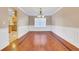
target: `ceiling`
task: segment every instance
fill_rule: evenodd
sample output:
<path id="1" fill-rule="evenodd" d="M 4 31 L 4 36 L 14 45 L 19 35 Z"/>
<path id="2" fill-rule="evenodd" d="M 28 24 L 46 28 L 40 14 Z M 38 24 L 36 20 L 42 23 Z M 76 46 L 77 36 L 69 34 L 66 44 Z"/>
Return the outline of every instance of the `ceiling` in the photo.
<path id="1" fill-rule="evenodd" d="M 23 11 L 26 15 L 31 16 L 35 16 L 39 15 L 40 9 L 41 7 L 20 7 L 19 9 Z M 42 13 L 44 16 L 51 16 L 62 8 L 58 7 L 42 7 Z"/>

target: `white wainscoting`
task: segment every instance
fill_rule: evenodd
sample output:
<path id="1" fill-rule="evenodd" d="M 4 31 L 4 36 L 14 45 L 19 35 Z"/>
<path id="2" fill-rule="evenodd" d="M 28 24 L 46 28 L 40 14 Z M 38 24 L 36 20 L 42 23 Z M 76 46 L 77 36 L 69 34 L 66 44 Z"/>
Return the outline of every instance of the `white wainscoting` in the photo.
<path id="1" fill-rule="evenodd" d="M 3 28 L 1 29 L 0 30 L 0 50 L 1 50 L 7 46 L 8 46 L 9 42 L 9 37 L 8 28 Z M 18 38 L 19 38 L 28 32 L 28 27 L 26 26 L 20 26 L 22 27 L 18 27 Z"/>
<path id="2" fill-rule="evenodd" d="M 48 26 L 44 28 L 36 28 L 33 26 L 28 26 L 30 27 L 26 26 L 20 26 L 22 27 L 18 27 L 18 38 L 19 38 L 29 31 L 51 31 L 55 33 L 67 41 L 79 48 L 79 28 L 63 27 L 57 26 Z M 8 28 L 3 28 L 1 29 L 0 30 L 0 50 L 6 47 L 9 43 L 9 37 Z"/>
<path id="3" fill-rule="evenodd" d="M 9 37 L 8 28 L 1 28 L 0 31 L 0 50 L 6 47 L 9 43 Z"/>
<path id="4" fill-rule="evenodd" d="M 52 32 L 53 32 L 61 37 L 72 44 L 79 48 L 79 28 L 75 28 L 67 27 L 53 26 L 52 28 Z"/>
<path id="5" fill-rule="evenodd" d="M 18 38 L 19 38 L 25 34 L 29 31 L 28 28 L 28 26 L 22 26 L 18 27 Z"/>
<path id="6" fill-rule="evenodd" d="M 30 25 L 29 27 L 28 25 L 28 30 L 31 31 L 52 31 L 52 25 L 49 25 L 45 27 L 39 27 L 41 28 Z"/>

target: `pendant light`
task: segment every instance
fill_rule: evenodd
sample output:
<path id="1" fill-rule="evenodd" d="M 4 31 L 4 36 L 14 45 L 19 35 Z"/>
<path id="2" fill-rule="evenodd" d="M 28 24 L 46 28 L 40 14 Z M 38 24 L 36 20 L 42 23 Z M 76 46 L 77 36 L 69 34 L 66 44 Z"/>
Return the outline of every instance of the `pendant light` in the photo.
<path id="1" fill-rule="evenodd" d="M 36 17 L 40 18 L 44 18 L 44 16 L 42 12 L 42 8 L 40 8 L 39 15 Z"/>

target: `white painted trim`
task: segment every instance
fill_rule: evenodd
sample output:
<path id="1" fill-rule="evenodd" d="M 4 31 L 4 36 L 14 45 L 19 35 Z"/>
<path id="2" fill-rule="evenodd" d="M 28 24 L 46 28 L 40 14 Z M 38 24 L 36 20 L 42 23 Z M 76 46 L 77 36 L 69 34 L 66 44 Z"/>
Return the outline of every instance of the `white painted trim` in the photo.
<path id="1" fill-rule="evenodd" d="M 20 7 L 16 7 L 19 9 L 26 15 L 27 15 L 25 11 Z"/>
<path id="2" fill-rule="evenodd" d="M 51 15 L 53 15 L 63 8 L 64 7 L 60 7 Z"/>

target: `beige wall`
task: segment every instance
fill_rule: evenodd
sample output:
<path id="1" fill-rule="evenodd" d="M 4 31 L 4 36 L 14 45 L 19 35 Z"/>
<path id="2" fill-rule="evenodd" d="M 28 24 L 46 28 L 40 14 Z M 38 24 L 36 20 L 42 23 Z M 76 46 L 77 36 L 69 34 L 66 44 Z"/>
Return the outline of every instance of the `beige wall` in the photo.
<path id="1" fill-rule="evenodd" d="M 29 25 L 34 25 L 35 16 L 29 16 L 28 26 Z M 50 16 L 46 16 L 46 24 L 48 25 L 52 25 L 52 17 Z"/>
<path id="2" fill-rule="evenodd" d="M 9 15 L 8 14 L 8 7 L 0 7 L 0 28 L 3 28 L 8 27 L 8 21 L 9 23 L 8 19 Z M 28 16 L 25 15 L 21 10 L 17 8 L 12 8 L 18 11 L 17 12 L 18 14 L 17 13 L 18 26 L 26 26 L 28 23 Z"/>
<path id="3" fill-rule="evenodd" d="M 45 18 L 47 18 L 47 23 L 45 24 L 49 25 L 53 25 L 51 24 L 59 26 L 73 27 L 79 27 L 79 8 L 77 7 L 66 7 L 64 8 L 63 8 L 55 14 L 52 16 L 52 20 L 51 21 L 51 16 Z M 29 17 L 29 22 L 28 20 L 28 16 L 25 15 L 22 11 L 17 8 L 16 8 L 18 11 L 18 26 L 23 26 L 30 25 L 34 25 L 34 18 L 36 17 L 30 16 Z M 0 28 L 8 27 L 8 8 L 6 7 L 0 7 Z"/>
<path id="4" fill-rule="evenodd" d="M 64 8 L 63 8 L 55 14 L 52 16 L 52 19 L 53 25 L 60 26 L 73 27 L 79 27 L 79 8 L 75 7 L 66 7 Z"/>
<path id="5" fill-rule="evenodd" d="M 0 28 L 3 28 L 8 27 L 8 8 L 4 7 L 0 7 Z"/>

